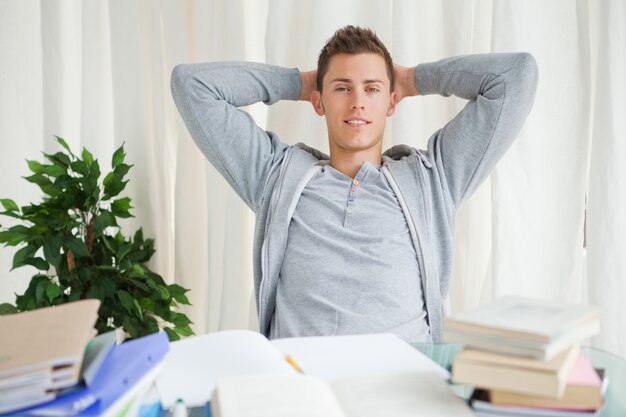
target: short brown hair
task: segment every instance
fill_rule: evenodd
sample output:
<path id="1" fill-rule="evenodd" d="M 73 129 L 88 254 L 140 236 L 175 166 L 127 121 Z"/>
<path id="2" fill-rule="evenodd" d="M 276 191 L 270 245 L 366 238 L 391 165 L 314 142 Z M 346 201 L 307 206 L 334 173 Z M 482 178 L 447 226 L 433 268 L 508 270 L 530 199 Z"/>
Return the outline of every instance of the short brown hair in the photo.
<path id="1" fill-rule="evenodd" d="M 387 69 L 387 74 L 390 81 L 390 91 L 393 91 L 394 83 L 393 64 L 392 59 L 387 49 L 374 32 L 370 29 L 349 25 L 337 30 L 322 49 L 318 58 L 317 73 L 317 88 L 321 93 L 323 77 L 328 70 L 329 62 L 334 55 L 343 53 L 350 54 L 373 53 L 379 55 L 384 58 Z"/>

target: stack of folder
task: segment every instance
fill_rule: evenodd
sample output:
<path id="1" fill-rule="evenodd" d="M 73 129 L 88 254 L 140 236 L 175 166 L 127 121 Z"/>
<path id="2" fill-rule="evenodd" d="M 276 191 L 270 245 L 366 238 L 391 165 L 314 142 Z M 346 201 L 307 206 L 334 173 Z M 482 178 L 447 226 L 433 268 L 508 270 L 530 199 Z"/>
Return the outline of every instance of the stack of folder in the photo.
<path id="1" fill-rule="evenodd" d="M 0 414 L 8 413 L 23 416 L 131 416 L 138 410 L 142 397 L 152 385 L 161 368 L 162 361 L 169 348 L 169 341 L 166 333 L 157 333 L 116 345 L 116 333 L 112 332 L 95 337 L 94 325 L 100 303 L 98 300 L 83 300 L 68 304 L 0 317 L 0 335 L 3 341 L 0 363 Z"/>
<path id="2" fill-rule="evenodd" d="M 444 330 L 444 339 L 448 342 L 466 345 L 452 363 L 452 382 L 476 387 L 470 401 L 477 415 L 488 416 L 502 415 L 517 416 L 578 416 L 595 415 L 603 407 L 603 395 L 606 385 L 602 370 L 595 370 L 579 346 L 582 340 L 599 332 L 599 310 L 593 306 L 550 302 L 510 297 L 504 297 L 492 303 L 447 319 Z"/>

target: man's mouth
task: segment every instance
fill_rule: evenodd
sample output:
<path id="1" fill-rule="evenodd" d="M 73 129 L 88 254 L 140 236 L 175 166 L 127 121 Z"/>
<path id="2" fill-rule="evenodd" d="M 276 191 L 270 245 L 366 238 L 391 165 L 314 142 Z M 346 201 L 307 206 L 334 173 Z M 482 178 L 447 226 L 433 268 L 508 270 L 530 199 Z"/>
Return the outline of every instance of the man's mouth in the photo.
<path id="1" fill-rule="evenodd" d="M 365 126 L 372 123 L 364 119 L 354 118 L 351 119 L 348 119 L 344 121 L 347 124 L 352 127 L 360 127 Z"/>

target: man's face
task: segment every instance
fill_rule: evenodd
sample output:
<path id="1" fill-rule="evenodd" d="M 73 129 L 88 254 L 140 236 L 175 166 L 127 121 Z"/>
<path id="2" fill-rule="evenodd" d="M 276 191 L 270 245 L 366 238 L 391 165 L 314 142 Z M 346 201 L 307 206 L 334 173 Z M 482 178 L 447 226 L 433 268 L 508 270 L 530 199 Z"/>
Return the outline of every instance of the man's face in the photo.
<path id="1" fill-rule="evenodd" d="M 331 155 L 335 149 L 351 152 L 382 148 L 382 140 L 387 117 L 394 113 L 396 102 L 396 93 L 390 93 L 390 82 L 383 57 L 374 53 L 355 54 L 339 54 L 332 57 L 329 63 L 328 70 L 323 79 L 323 93 L 313 92 L 312 103 L 318 115 L 324 115 L 326 119 Z"/>

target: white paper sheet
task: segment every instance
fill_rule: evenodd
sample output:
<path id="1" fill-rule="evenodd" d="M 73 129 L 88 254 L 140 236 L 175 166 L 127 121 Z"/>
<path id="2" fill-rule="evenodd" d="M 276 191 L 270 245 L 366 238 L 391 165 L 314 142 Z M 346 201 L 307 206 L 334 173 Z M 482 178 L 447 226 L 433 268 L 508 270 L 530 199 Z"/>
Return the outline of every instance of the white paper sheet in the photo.
<path id="1" fill-rule="evenodd" d="M 371 335 L 333 336 L 277 339 L 270 341 L 275 348 L 284 354 L 288 354 L 295 360 L 305 373 L 319 377 L 327 381 L 332 381 L 339 378 L 393 372 L 428 372 L 440 375 L 443 380 L 449 378 L 449 372 L 426 356 L 393 334 L 373 334 Z"/>
<path id="2" fill-rule="evenodd" d="M 163 408 L 169 409 L 181 398 L 187 407 L 200 407 L 210 400 L 217 380 L 224 377 L 237 375 L 270 373 L 277 374 L 294 374 L 295 370 L 288 364 L 280 353 L 276 351 L 264 336 L 255 332 L 240 330 L 234 330 L 193 337 L 170 344 L 170 351 L 165 359 L 164 368 L 156 383 Z"/>

